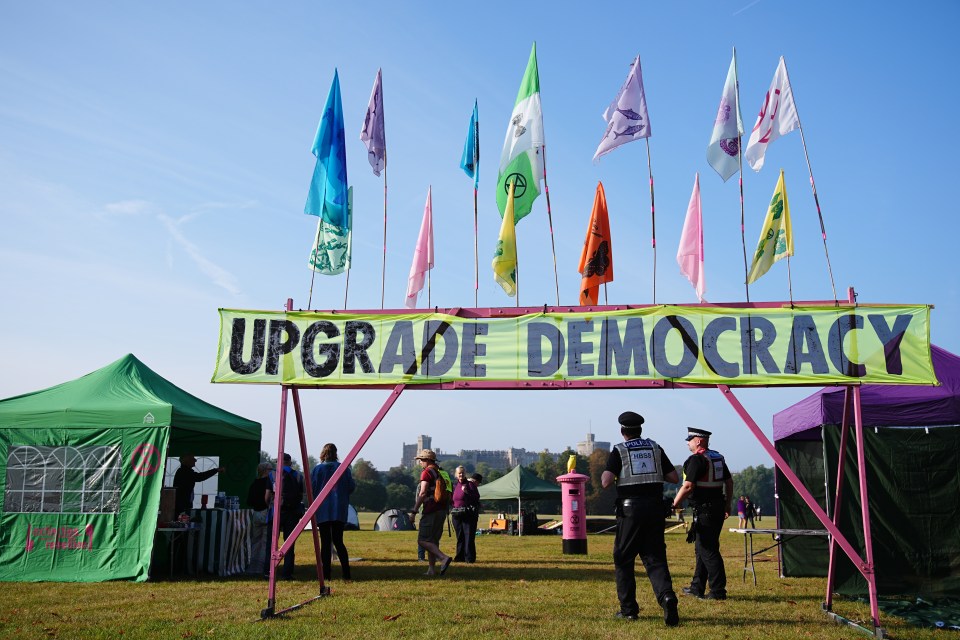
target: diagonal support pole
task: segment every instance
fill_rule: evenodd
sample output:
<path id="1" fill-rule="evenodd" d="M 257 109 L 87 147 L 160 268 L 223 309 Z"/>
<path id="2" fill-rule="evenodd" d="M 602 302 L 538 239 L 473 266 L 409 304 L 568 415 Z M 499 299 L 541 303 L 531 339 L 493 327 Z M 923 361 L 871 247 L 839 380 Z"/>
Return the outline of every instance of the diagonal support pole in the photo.
<path id="1" fill-rule="evenodd" d="M 835 539 L 854 564 L 859 567 L 865 564 L 857 552 L 820 506 L 802 482 L 776 450 L 774 446 L 735 396 L 730 388 L 725 385 L 718 385 L 718 388 L 754 435 L 761 445 L 771 457 L 779 470 L 798 493 L 824 527 Z"/>
<path id="2" fill-rule="evenodd" d="M 300 534 L 313 517 L 322 502 L 335 487 L 340 478 L 350 466 L 405 388 L 406 384 L 399 384 L 394 388 L 381 408 L 375 416 L 349 453 L 342 461 L 340 465 L 320 492 L 313 500 L 299 522 L 292 531 L 290 538 L 285 540 L 278 552 L 281 556 L 291 549 Z"/>
<path id="3" fill-rule="evenodd" d="M 790 483 L 824 527 L 830 534 L 868 582 L 871 604 L 871 613 L 875 630 L 882 635 L 882 629 L 879 624 L 876 584 L 872 556 L 872 542 L 870 538 L 869 518 L 865 469 L 865 458 L 862 445 L 862 415 L 860 409 L 860 400 L 859 387 L 853 388 L 855 422 L 857 426 L 858 456 L 862 510 L 867 560 L 863 559 L 823 509 L 782 457 L 736 397 L 727 385 L 718 385 L 717 387 L 735 410 L 773 460 L 776 466 Z"/>

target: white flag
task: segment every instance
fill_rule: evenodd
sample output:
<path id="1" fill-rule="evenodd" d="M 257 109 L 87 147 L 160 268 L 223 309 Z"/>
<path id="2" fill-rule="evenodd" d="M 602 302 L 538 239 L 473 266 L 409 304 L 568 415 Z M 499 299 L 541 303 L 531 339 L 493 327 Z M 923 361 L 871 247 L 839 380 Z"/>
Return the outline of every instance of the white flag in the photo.
<path id="1" fill-rule="evenodd" d="M 791 89 L 784 60 L 781 55 L 771 86 L 767 93 L 745 150 L 744 155 L 751 167 L 758 172 L 762 169 L 767 146 L 776 139 L 798 128 L 800 124 Z"/>
<path id="2" fill-rule="evenodd" d="M 677 255 L 677 260 L 681 271 L 695 288 L 700 302 L 704 302 L 705 284 L 703 235 L 702 222 L 702 212 L 700 199 L 699 174 L 696 174 L 695 182 L 682 232 Z"/>
<path id="3" fill-rule="evenodd" d="M 597 161 L 599 157 L 626 143 L 651 136 L 651 131 L 642 77 L 639 54 L 631 65 L 631 69 L 625 82 L 616 97 L 602 115 L 608 126 L 592 160 Z"/>
<path id="4" fill-rule="evenodd" d="M 736 56 L 734 50 L 710 141 L 706 155 L 709 164 L 715 169 L 722 179 L 726 181 L 739 170 L 739 153 L 741 138 L 744 131 L 739 108 L 736 66 Z"/>

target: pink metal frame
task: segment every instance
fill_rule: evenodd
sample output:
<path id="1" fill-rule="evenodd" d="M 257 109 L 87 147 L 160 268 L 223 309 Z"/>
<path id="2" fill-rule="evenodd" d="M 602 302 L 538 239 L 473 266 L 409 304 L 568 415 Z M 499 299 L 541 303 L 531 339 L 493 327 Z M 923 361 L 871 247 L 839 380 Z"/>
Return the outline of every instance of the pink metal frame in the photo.
<path id="1" fill-rule="evenodd" d="M 511 389 L 716 388 L 720 391 L 830 535 L 830 562 L 824 607 L 828 612 L 832 606 L 835 554 L 839 546 L 867 580 L 872 621 L 877 637 L 884 636 L 880 624 L 869 517 L 869 506 L 859 385 L 850 385 L 845 387 L 845 400 L 853 402 L 862 521 L 865 541 L 865 559 L 861 556 L 838 528 L 842 482 L 838 481 L 832 519 L 820 506 L 736 397 L 730 385 L 691 384 L 666 380 L 631 380 L 627 381 L 457 381 L 434 384 L 409 385 L 410 389 L 462 389 L 507 390 Z M 336 388 L 392 388 L 391 393 L 324 488 L 314 497 L 308 476 L 306 480 L 307 497 L 310 504 L 302 518 L 282 545 L 271 553 L 267 608 L 260 613 L 262 618 L 278 615 L 298 608 L 330 592 L 323 579 L 317 528 L 313 526 L 313 533 L 320 593 L 313 599 L 276 611 L 276 571 L 285 554 L 289 551 L 344 472 L 353 462 L 407 385 L 344 385 Z M 664 305 L 624 305 L 544 307 L 518 307 L 477 309 L 459 308 L 444 309 L 443 313 L 468 318 L 516 317 L 529 314 L 554 312 L 583 313 L 645 308 Z M 286 430 L 288 392 L 292 391 L 302 460 L 308 460 L 298 389 L 312 386 L 282 385 L 277 460 L 282 459 Z M 798 306 L 858 307 L 851 287 L 846 301 L 823 301 L 707 304 L 686 306 L 741 308 L 786 308 Z M 837 479 L 842 479 L 847 441 L 847 408 L 845 404 Z M 374 315 L 410 313 L 410 310 L 352 310 L 354 314 Z M 272 540 L 279 541 L 279 501 L 275 501 Z M 275 495 L 281 496 L 283 473 L 276 473 Z M 292 300 L 288 298 L 286 308 L 292 311 Z"/>

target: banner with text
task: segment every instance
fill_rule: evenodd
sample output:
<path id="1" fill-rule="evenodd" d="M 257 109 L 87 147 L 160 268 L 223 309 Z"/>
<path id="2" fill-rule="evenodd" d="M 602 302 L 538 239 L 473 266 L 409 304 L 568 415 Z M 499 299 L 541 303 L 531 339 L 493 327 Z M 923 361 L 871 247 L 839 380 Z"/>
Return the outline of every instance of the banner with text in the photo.
<path id="1" fill-rule="evenodd" d="M 212 382 L 310 385 L 314 386 L 428 384 L 458 381 L 619 381 L 662 380 L 694 384 L 777 385 L 858 383 L 937 384 L 930 357 L 928 306 L 922 305 L 852 307 L 737 308 L 662 306 L 591 313 L 540 313 L 511 317 L 465 318 L 442 313 L 379 314 L 222 310 L 219 350 Z"/>

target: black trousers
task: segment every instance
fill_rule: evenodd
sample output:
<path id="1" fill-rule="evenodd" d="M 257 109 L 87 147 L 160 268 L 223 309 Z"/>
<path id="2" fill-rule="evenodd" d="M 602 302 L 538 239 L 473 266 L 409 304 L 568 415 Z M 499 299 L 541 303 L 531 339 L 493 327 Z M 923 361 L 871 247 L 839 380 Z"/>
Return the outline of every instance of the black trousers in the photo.
<path id="1" fill-rule="evenodd" d="M 478 511 L 464 511 L 451 513 L 453 527 L 457 537 L 456 548 L 456 553 L 453 561 L 473 563 L 476 559 L 476 545 L 475 540 L 479 516 Z"/>
<path id="2" fill-rule="evenodd" d="M 625 615 L 637 615 L 639 611 L 636 595 L 635 560 L 639 556 L 645 568 L 658 603 L 662 604 L 664 597 L 675 594 L 667 561 L 664 534 L 664 511 L 662 498 L 658 496 L 646 498 L 630 498 L 623 504 L 617 507 L 617 530 L 613 555 L 617 591 L 621 612 Z"/>
<path id="3" fill-rule="evenodd" d="M 301 515 L 298 511 L 285 511 L 281 510 L 280 519 L 280 528 L 285 542 L 290 536 L 293 530 L 299 522 Z M 295 547 L 292 546 L 289 551 L 285 554 L 282 569 L 281 577 L 287 579 L 292 579 L 295 565 Z M 276 545 L 272 548 L 275 549 Z"/>
<path id="4" fill-rule="evenodd" d="M 696 536 L 695 544 L 696 564 L 690 588 L 695 593 L 703 594 L 708 584 L 711 592 L 719 596 L 726 595 L 726 577 L 723 559 L 720 553 L 719 539 L 723 527 L 725 512 L 723 502 L 709 503 L 696 506 L 697 521 L 695 526 Z"/>
<path id="5" fill-rule="evenodd" d="M 344 523 L 337 521 L 330 521 L 317 524 L 321 547 L 321 555 L 324 581 L 331 580 L 332 547 L 335 547 L 341 567 L 342 579 L 347 580 L 351 579 L 351 575 L 348 552 L 343 541 Z"/>

